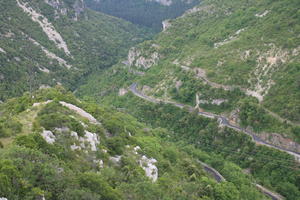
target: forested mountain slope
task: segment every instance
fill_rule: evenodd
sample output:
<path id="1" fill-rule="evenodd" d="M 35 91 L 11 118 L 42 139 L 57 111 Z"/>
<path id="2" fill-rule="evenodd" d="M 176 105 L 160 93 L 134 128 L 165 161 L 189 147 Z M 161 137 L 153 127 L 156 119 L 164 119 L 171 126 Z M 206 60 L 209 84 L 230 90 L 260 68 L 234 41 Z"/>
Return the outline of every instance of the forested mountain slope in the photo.
<path id="1" fill-rule="evenodd" d="M 177 17 L 181 15 L 185 11 L 191 8 L 201 1 L 199 0 L 84 0 L 90 8 L 110 15 L 119 17 L 129 21 L 133 23 L 151 28 L 157 31 L 160 31 L 162 27 L 162 22 L 165 20 Z"/>
<path id="2" fill-rule="evenodd" d="M 83 2 L 79 0 L 43 0 L 37 1 L 15 0 L 1 0 L 0 6 L 0 101 L 12 96 L 20 95 L 25 91 L 32 90 L 40 87 L 44 87 L 61 84 L 74 88 L 86 75 L 96 70 L 106 68 L 117 62 L 119 58 L 125 55 L 129 47 L 143 40 L 149 34 L 138 28 L 134 25 L 119 19 L 87 9 Z"/>
<path id="3" fill-rule="evenodd" d="M 126 89 L 134 82 L 138 82 L 145 94 L 168 100 L 176 101 L 187 105 L 194 106 L 198 109 L 215 113 L 220 113 L 236 123 L 251 131 L 258 133 L 260 137 L 274 144 L 287 147 L 300 153 L 300 146 L 293 141 L 300 142 L 300 130 L 299 126 L 300 114 L 300 97 L 299 82 L 300 78 L 299 59 L 300 48 L 299 27 L 300 17 L 299 12 L 300 4 L 297 0 L 274 1 L 263 0 L 259 1 L 233 1 L 227 0 L 223 1 L 212 0 L 203 2 L 177 19 L 171 20 L 164 30 L 154 40 L 145 42 L 130 50 L 128 56 L 128 60 L 116 66 L 113 71 L 107 71 L 105 76 L 92 76 L 89 82 L 78 91 L 79 95 L 95 96 L 100 101 L 113 93 L 117 96 L 120 89 Z"/>
<path id="4" fill-rule="evenodd" d="M 19 98 L 9 100 L 0 106 L 1 117 L 0 122 L 0 198 L 12 200 L 23 199 L 58 199 L 65 200 L 84 199 L 91 200 L 150 199 L 179 199 L 183 200 L 200 199 L 236 200 L 240 199 L 257 200 L 268 199 L 255 186 L 253 177 L 243 173 L 241 169 L 232 163 L 224 160 L 212 153 L 206 153 L 194 147 L 183 142 L 177 143 L 168 139 L 173 134 L 169 131 L 161 128 L 152 128 L 138 121 L 133 117 L 116 110 L 80 101 L 61 87 L 54 89 L 43 89 L 34 93 L 35 99 L 28 93 Z M 214 165 L 221 171 L 226 181 L 218 182 L 205 170 L 203 162 Z"/>

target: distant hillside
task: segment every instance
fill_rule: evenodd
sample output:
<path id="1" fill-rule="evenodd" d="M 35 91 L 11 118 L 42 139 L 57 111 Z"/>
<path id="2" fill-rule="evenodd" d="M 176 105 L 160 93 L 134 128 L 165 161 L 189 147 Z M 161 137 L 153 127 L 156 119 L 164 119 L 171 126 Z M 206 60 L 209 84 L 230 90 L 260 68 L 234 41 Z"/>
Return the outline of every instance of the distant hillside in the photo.
<path id="1" fill-rule="evenodd" d="M 136 24 L 149 27 L 157 31 L 160 31 L 162 27 L 162 22 L 167 19 L 171 19 L 180 16 L 185 10 L 189 9 L 198 4 L 201 0 L 85 0 L 89 8 L 111 15 L 122 18 Z"/>
<path id="2" fill-rule="evenodd" d="M 25 91 L 32 90 L 41 87 L 46 87 L 58 84 L 62 84 L 73 89 L 76 84 L 88 74 L 96 70 L 106 68 L 117 62 L 119 58 L 125 55 L 129 47 L 141 41 L 150 34 L 132 24 L 116 18 L 87 9 L 82 1 L 77 0 L 69 1 L 56 0 L 38 1 L 14 0 L 2 0 L 0 6 L 0 101 L 12 96 L 20 95 Z"/>

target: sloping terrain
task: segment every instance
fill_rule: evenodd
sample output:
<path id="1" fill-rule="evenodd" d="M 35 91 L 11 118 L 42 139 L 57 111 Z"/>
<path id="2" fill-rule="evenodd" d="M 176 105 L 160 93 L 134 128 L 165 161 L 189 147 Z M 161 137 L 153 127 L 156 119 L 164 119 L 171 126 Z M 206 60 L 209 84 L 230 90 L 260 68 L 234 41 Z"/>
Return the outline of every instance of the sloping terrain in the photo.
<path id="1" fill-rule="evenodd" d="M 34 93 L 35 99 L 28 95 L 7 101 L 1 106 L 0 141 L 5 137 L 11 138 L 13 142 L 0 147 L 0 197 L 11 200 L 20 199 L 87 199 L 91 200 L 144 199 L 206 199 L 233 200 L 244 199 L 255 200 L 268 199 L 252 184 L 253 178 L 249 175 L 244 174 L 239 167 L 229 162 L 219 159 L 212 154 L 203 152 L 190 145 L 172 142 L 167 139 L 171 133 L 165 129 L 148 127 L 127 114 L 114 110 L 77 100 L 73 95 L 58 87 L 54 89 L 44 89 Z M 20 129 L 12 135 L 2 135 L 3 132 L 9 133 L 12 127 L 8 125 L 11 119 L 19 125 Z M 219 179 L 220 174 L 208 165 L 215 165 L 225 178 Z M 215 173 L 217 177 L 209 175 L 211 170 Z"/>
<path id="2" fill-rule="evenodd" d="M 131 49 L 128 54 L 128 60 L 116 66 L 113 72 L 108 71 L 105 77 L 92 77 L 89 82 L 78 91 L 80 95 L 95 96 L 98 100 L 102 100 L 113 91 L 116 96 L 121 88 L 126 89 L 134 82 L 138 82 L 145 94 L 162 98 L 166 100 L 172 100 L 189 105 L 201 110 L 219 113 L 229 118 L 234 123 L 239 124 L 251 131 L 260 133 L 262 137 L 270 142 L 285 146 L 295 147 L 299 150 L 299 145 L 292 142 L 291 139 L 299 143 L 300 96 L 299 83 L 300 78 L 299 49 L 300 42 L 299 33 L 299 1 L 294 0 L 290 1 L 205 1 L 178 18 L 170 21 L 168 26 L 154 40 L 145 42 Z"/>
<path id="3" fill-rule="evenodd" d="M 122 18 L 131 22 L 135 24 L 143 26 L 148 27 L 156 31 L 160 31 L 163 26 L 163 21 L 165 21 L 164 24 L 167 24 L 167 20 L 178 17 L 185 11 L 191 8 L 195 5 L 201 1 L 199 0 L 84 0 L 90 8 L 110 15 Z"/>
<path id="4" fill-rule="evenodd" d="M 12 96 L 20 95 L 25 91 L 31 91 L 40 87 L 46 87 L 61 84 L 74 89 L 76 84 L 88 74 L 96 70 L 106 68 L 116 63 L 119 58 L 125 55 L 129 47 L 143 40 L 148 34 L 134 25 L 119 19 L 87 9 L 81 0 L 66 1 L 60 0 L 31 1 L 21 0 L 5 0 L 0 2 L 0 101 Z"/>

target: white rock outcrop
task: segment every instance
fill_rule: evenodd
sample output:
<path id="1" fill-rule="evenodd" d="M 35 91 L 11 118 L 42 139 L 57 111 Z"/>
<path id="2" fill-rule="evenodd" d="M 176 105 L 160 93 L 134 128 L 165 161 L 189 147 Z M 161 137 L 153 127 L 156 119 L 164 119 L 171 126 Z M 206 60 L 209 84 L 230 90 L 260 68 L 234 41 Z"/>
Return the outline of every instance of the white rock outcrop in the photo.
<path id="1" fill-rule="evenodd" d="M 158 169 L 155 164 L 156 162 L 157 164 L 157 160 L 153 158 L 148 158 L 144 155 L 143 155 L 140 160 L 139 162 L 140 166 L 144 169 L 146 176 L 150 178 L 153 182 L 156 182 L 158 177 Z"/>
<path id="2" fill-rule="evenodd" d="M 171 6 L 173 2 L 171 1 L 173 0 L 149 0 L 147 1 L 152 1 L 153 3 L 153 1 L 165 6 Z"/>
<path id="3" fill-rule="evenodd" d="M 259 14 L 255 14 L 255 16 L 261 18 L 266 16 L 270 11 L 268 10 L 264 11 L 263 13 Z"/>
<path id="4" fill-rule="evenodd" d="M 256 61 L 257 63 L 256 68 L 253 70 L 251 78 L 247 81 L 250 83 L 251 87 L 247 89 L 246 94 L 249 95 L 256 97 L 259 101 L 263 101 L 264 96 L 267 94 L 270 89 L 275 83 L 272 79 L 272 75 L 277 71 L 279 70 L 281 65 L 286 63 L 289 61 L 290 57 L 289 51 L 283 49 L 275 46 L 275 44 L 269 44 L 265 46 L 269 46 L 269 50 L 265 52 L 258 52 L 258 57 Z"/>
<path id="5" fill-rule="evenodd" d="M 69 147 L 73 150 L 79 150 L 89 148 L 92 150 L 90 151 L 97 151 L 97 145 L 100 144 L 100 141 L 97 134 L 96 133 L 92 133 L 88 131 L 85 131 L 85 133 L 84 137 L 79 137 L 77 133 L 73 131 L 71 132 L 71 136 L 75 138 L 75 139 L 79 141 L 80 145 L 75 144 L 75 143 Z"/>
<path id="6" fill-rule="evenodd" d="M 96 121 L 98 120 L 94 118 L 91 114 L 76 106 L 72 104 L 61 101 L 59 103 L 64 106 L 74 111 L 81 116 L 89 120 L 90 123 L 96 124 L 100 124 L 100 122 Z"/>
<path id="7" fill-rule="evenodd" d="M 54 134 L 50 131 L 46 130 L 43 130 L 42 134 L 41 132 L 42 137 L 46 140 L 47 143 L 52 144 L 55 142 L 56 138 Z"/>
<path id="8" fill-rule="evenodd" d="M 147 56 L 147 57 L 142 56 L 142 51 L 136 48 L 131 48 L 128 54 L 128 61 L 130 66 L 134 66 L 141 67 L 147 69 L 151 67 L 156 64 L 159 60 L 159 55 L 157 52 L 153 52 L 152 54 Z"/>
<path id="9" fill-rule="evenodd" d="M 31 38 L 29 38 L 29 42 L 30 41 L 35 45 L 41 48 L 42 50 L 48 58 L 55 60 L 62 66 L 64 66 L 68 68 L 69 70 L 72 66 L 67 63 L 67 61 L 59 57 L 53 53 L 51 52 L 39 43 L 33 39 Z"/>
<path id="10" fill-rule="evenodd" d="M 98 137 L 96 133 L 92 133 L 88 131 L 85 131 L 85 136 L 83 140 L 80 141 L 87 142 L 88 142 L 92 151 L 96 151 L 97 149 L 97 145 L 101 142 L 98 139 Z"/>
<path id="11" fill-rule="evenodd" d="M 17 1 L 17 5 L 26 13 L 30 16 L 33 21 L 38 23 L 46 35 L 48 36 L 49 40 L 53 41 L 57 47 L 57 48 L 62 49 L 65 53 L 66 55 L 70 56 L 71 54 L 66 43 L 63 39 L 61 35 L 57 32 L 54 26 L 50 23 L 46 17 L 36 11 L 25 3 L 21 3 L 19 0 L 15 0 Z"/>
<path id="12" fill-rule="evenodd" d="M 128 90 L 127 90 L 123 88 L 119 89 L 119 94 L 118 92 L 119 96 L 123 96 L 128 93 Z"/>
<path id="13" fill-rule="evenodd" d="M 140 167 L 145 171 L 145 175 L 151 179 L 153 181 L 151 182 L 156 182 L 158 177 L 158 169 L 155 164 L 156 162 L 157 164 L 157 160 L 153 158 L 146 158 L 148 157 L 144 155 L 138 160 Z M 139 155 L 138 151 L 142 149 L 138 146 L 137 146 L 133 148 L 133 150 L 134 154 Z"/>
<path id="14" fill-rule="evenodd" d="M 214 44 L 214 48 L 217 48 L 224 45 L 229 43 L 238 39 L 238 37 L 240 34 L 241 33 L 244 31 L 245 31 L 245 29 L 241 29 L 237 31 L 233 34 L 233 35 L 221 42 L 216 43 Z"/>
<path id="15" fill-rule="evenodd" d="M 162 23 L 163 28 L 163 32 L 166 31 L 170 26 L 171 28 L 171 25 L 170 20 L 164 20 Z"/>
<path id="16" fill-rule="evenodd" d="M 6 51 L 0 47 L 0 52 L 6 54 Z"/>
<path id="17" fill-rule="evenodd" d="M 93 162 L 98 165 L 99 168 L 103 168 L 104 167 L 104 163 L 103 160 L 94 160 Z"/>
<path id="18" fill-rule="evenodd" d="M 52 100 L 48 100 L 44 102 L 38 102 L 33 104 L 32 106 L 35 107 L 42 105 L 45 105 L 52 102 Z"/>
<path id="19" fill-rule="evenodd" d="M 117 156 L 111 157 L 108 159 L 111 161 L 115 164 L 118 164 L 121 160 L 122 156 L 118 155 Z"/>

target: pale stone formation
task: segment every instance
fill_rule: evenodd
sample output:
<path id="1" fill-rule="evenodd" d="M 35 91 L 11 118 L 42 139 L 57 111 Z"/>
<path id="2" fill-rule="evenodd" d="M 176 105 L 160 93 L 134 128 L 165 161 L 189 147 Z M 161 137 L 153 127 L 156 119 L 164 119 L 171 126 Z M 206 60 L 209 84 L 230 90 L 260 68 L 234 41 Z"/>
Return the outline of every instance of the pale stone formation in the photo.
<path id="1" fill-rule="evenodd" d="M 39 67 L 39 70 L 45 73 L 50 73 L 50 70 L 46 68 L 42 67 Z"/>
<path id="2" fill-rule="evenodd" d="M 142 56 L 142 52 L 139 49 L 135 48 L 131 48 L 128 54 L 128 62 L 130 66 L 133 66 L 142 67 L 146 69 L 150 68 L 151 67 L 156 64 L 159 60 L 159 54 L 156 52 L 155 52 L 150 55 L 146 57 Z"/>
<path id="3" fill-rule="evenodd" d="M 36 107 L 42 105 L 47 105 L 47 104 L 52 102 L 52 100 L 49 100 L 45 102 L 41 102 L 35 103 L 31 106 Z"/>
<path id="4" fill-rule="evenodd" d="M 108 159 L 111 161 L 115 164 L 118 164 L 121 160 L 122 156 L 118 155 L 117 156 L 111 157 Z"/>
<path id="5" fill-rule="evenodd" d="M 118 92 L 119 96 L 123 96 L 128 93 L 128 90 L 127 90 L 123 88 L 119 89 L 119 94 Z"/>
<path id="6" fill-rule="evenodd" d="M 138 163 L 139 162 L 140 167 L 142 167 L 145 172 L 145 175 L 151 179 L 153 181 L 151 182 L 156 182 L 158 177 L 158 169 L 155 164 L 156 162 L 157 164 L 157 160 L 153 158 L 148 158 L 144 155 L 139 159 Z M 138 146 L 137 146 L 133 148 L 133 153 L 139 156 L 138 151 L 142 149 Z"/>
<path id="7" fill-rule="evenodd" d="M 67 67 L 69 70 L 72 66 L 67 63 L 67 61 L 59 57 L 53 53 L 51 52 L 39 43 L 33 39 L 31 38 L 29 38 L 29 42 L 30 41 L 35 45 L 41 48 L 42 50 L 48 58 L 55 60 L 59 63 L 59 65 Z M 49 71 L 50 70 L 47 70 L 48 72 L 45 73 L 49 73 Z"/>
<path id="8" fill-rule="evenodd" d="M 97 151 L 97 145 L 101 143 L 100 142 L 96 133 L 92 133 L 88 131 L 85 131 L 85 133 L 84 137 L 79 137 L 77 133 L 73 131 L 71 131 L 70 135 L 76 139 L 78 142 L 79 140 L 80 145 L 76 145 L 75 143 L 69 147 L 73 150 L 79 150 L 89 148 L 86 145 L 87 143 L 92 152 L 93 151 Z"/>
<path id="9" fill-rule="evenodd" d="M 55 142 L 56 138 L 54 134 L 50 131 L 46 130 L 44 130 L 41 134 L 44 139 L 45 139 L 48 144 L 53 144 Z"/>
<path id="10" fill-rule="evenodd" d="M 273 73 L 279 70 L 279 66 L 288 62 L 291 56 L 288 51 L 278 47 L 277 48 L 275 44 L 266 44 L 266 46 L 269 46 L 269 50 L 265 52 L 258 52 L 258 57 L 256 61 L 257 64 L 255 69 L 253 70 L 251 78 L 247 81 L 249 82 L 251 86 L 246 92 L 247 95 L 250 95 L 256 97 L 260 102 L 263 101 L 264 97 L 275 83 L 272 79 L 272 77 Z"/>
<path id="11" fill-rule="evenodd" d="M 261 18 L 266 16 L 270 11 L 268 10 L 264 11 L 263 13 L 259 14 L 255 14 L 255 16 Z"/>
<path id="12" fill-rule="evenodd" d="M 53 41 L 57 47 L 58 48 L 63 50 L 66 54 L 66 55 L 70 56 L 71 54 L 68 48 L 66 43 L 63 39 L 61 35 L 57 32 L 54 26 L 50 23 L 46 17 L 36 11 L 32 8 L 28 6 L 27 7 L 27 3 L 22 3 L 18 0 L 17 1 L 17 5 L 26 13 L 30 16 L 33 21 L 38 23 L 46 35 L 48 36 L 49 40 Z"/>
<path id="13" fill-rule="evenodd" d="M 99 168 L 103 168 L 104 167 L 104 163 L 103 160 L 94 160 L 93 162 L 98 165 Z"/>
<path id="14" fill-rule="evenodd" d="M 0 47 L 0 52 L 6 54 L 6 51 Z"/>
<path id="15" fill-rule="evenodd" d="M 170 26 L 171 28 L 171 25 L 170 20 L 166 20 L 162 22 L 163 28 L 163 32 L 166 31 Z"/>
<path id="16" fill-rule="evenodd" d="M 60 100 L 60 104 L 74 111 L 81 116 L 89 120 L 90 122 L 91 123 L 96 124 L 100 124 L 91 114 L 76 106 L 72 104 L 61 101 Z"/>
<path id="17" fill-rule="evenodd" d="M 98 139 L 98 137 L 96 133 L 92 133 L 88 131 L 85 131 L 85 139 L 84 141 L 88 142 L 90 145 L 90 147 L 92 151 L 96 151 L 97 149 L 97 145 L 101 142 Z"/>
<path id="18" fill-rule="evenodd" d="M 233 34 L 233 35 L 221 42 L 216 43 L 214 44 L 214 48 L 219 48 L 219 47 L 229 43 L 238 39 L 238 35 L 244 31 L 245 31 L 245 29 L 241 29 L 237 31 Z"/>
<path id="19" fill-rule="evenodd" d="M 149 1 L 153 1 L 165 6 L 169 6 L 173 3 L 172 0 L 147 0 Z"/>
<path id="20" fill-rule="evenodd" d="M 156 162 L 157 164 L 157 160 L 152 158 L 148 158 L 144 155 L 143 155 L 140 160 L 139 162 L 140 166 L 144 169 L 146 176 L 150 178 L 153 182 L 156 182 L 158 177 L 158 169 L 155 165 Z"/>

